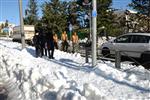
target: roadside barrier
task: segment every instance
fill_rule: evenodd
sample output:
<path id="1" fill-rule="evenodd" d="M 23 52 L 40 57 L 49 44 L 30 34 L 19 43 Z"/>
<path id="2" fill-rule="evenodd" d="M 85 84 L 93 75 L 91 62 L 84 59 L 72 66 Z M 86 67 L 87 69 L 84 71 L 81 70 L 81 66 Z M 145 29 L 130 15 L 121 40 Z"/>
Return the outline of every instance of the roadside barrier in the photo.
<path id="1" fill-rule="evenodd" d="M 143 52 L 145 53 L 134 51 L 122 51 L 116 50 L 112 51 L 114 52 L 114 55 L 111 55 L 109 50 L 107 49 L 102 49 L 106 51 L 104 54 L 104 56 L 101 51 L 103 50 L 99 48 L 97 50 L 97 59 L 99 59 L 105 61 L 110 61 L 115 62 L 115 67 L 120 69 L 121 67 L 121 63 L 123 62 L 122 60 L 122 56 L 123 57 L 127 59 L 123 59 L 125 61 L 129 61 L 136 65 L 140 65 L 146 68 L 146 69 L 150 69 L 150 52 Z M 88 58 L 91 58 L 91 47 L 90 45 L 86 46 L 86 44 L 82 44 L 81 46 L 80 44 L 79 53 L 81 53 L 82 56 L 85 57 L 85 62 L 87 63 L 89 62 Z M 137 58 L 139 59 L 131 57 L 129 57 L 131 56 L 127 54 L 127 52 L 140 53 L 142 53 L 141 57 L 143 58 Z"/>

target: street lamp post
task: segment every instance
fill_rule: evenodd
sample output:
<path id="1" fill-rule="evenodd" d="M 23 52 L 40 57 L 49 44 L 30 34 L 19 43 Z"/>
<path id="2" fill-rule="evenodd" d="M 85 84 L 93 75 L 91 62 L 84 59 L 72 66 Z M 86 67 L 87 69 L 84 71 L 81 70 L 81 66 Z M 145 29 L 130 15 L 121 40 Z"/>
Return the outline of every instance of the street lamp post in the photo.
<path id="1" fill-rule="evenodd" d="M 20 21 L 20 25 L 21 39 L 22 45 L 22 49 L 25 48 L 25 42 L 24 29 L 24 25 L 22 11 L 22 0 L 18 0 L 19 4 L 19 9 Z"/>

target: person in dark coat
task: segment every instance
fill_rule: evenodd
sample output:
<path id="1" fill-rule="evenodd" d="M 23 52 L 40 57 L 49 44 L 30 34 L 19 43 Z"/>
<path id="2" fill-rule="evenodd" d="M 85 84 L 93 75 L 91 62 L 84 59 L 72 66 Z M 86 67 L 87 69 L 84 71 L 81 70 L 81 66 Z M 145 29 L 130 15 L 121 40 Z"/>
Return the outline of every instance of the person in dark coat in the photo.
<path id="1" fill-rule="evenodd" d="M 46 42 L 47 40 L 46 39 L 46 35 L 47 34 L 43 33 L 40 35 L 41 45 L 41 56 L 45 56 L 43 55 L 47 56 L 47 51 Z"/>
<path id="2" fill-rule="evenodd" d="M 42 56 L 41 55 L 40 53 L 41 49 L 40 45 L 41 43 L 39 33 L 36 33 L 33 38 L 33 43 L 35 47 L 35 51 L 36 57 Z"/>
<path id="3" fill-rule="evenodd" d="M 54 45 L 53 34 L 52 33 L 48 33 L 47 36 L 47 45 L 48 51 L 48 55 L 50 59 L 54 59 L 53 54 L 54 56 Z"/>

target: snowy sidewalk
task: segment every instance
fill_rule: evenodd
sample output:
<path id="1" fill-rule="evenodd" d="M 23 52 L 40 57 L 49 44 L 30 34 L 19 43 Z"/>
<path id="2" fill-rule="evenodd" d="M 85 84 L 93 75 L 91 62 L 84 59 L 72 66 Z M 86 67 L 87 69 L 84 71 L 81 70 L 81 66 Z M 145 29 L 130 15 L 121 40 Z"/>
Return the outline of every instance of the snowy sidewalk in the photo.
<path id="1" fill-rule="evenodd" d="M 28 47 L 21 51 L 21 44 L 13 42 L 0 40 L 0 67 L 8 80 L 13 80 L 14 84 L 18 84 L 18 88 L 21 93 L 24 100 L 82 100 L 121 100 L 134 99 L 139 100 L 146 100 L 150 99 L 150 71 L 146 70 L 141 66 L 137 67 L 131 65 L 125 64 L 121 65 L 122 70 L 119 70 L 114 67 L 114 63 L 108 61 L 104 63 L 100 61 L 95 68 L 89 68 L 90 64 L 85 64 L 85 58 L 81 57 L 80 54 L 72 54 L 56 50 L 54 54 L 55 59 L 50 60 L 46 58 L 35 58 L 35 54 L 34 47 Z M 127 72 L 123 71 L 135 67 L 134 69 L 126 71 Z"/>

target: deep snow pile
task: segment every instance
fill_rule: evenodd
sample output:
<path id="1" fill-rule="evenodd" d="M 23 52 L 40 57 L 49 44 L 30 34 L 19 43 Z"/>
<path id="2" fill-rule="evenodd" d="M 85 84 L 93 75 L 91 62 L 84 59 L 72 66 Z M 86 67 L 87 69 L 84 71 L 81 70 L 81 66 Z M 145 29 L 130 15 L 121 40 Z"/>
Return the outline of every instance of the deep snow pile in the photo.
<path id="1" fill-rule="evenodd" d="M 141 66 L 137 67 L 130 65 L 126 64 L 122 64 L 121 70 L 114 68 L 114 63 L 108 62 L 98 61 L 97 67 L 91 68 L 90 64 L 84 63 L 85 59 L 78 54 L 71 54 L 63 52 L 56 50 L 54 54 L 55 59 L 51 60 L 45 57 L 43 58 L 35 58 L 34 47 L 28 47 L 25 49 L 21 50 L 21 46 L 19 43 L 15 43 L 8 41 L 4 41 L 0 40 L 0 84 L 6 85 L 6 89 L 11 90 L 9 93 L 9 97 L 12 100 L 102 100 L 110 100 L 116 99 L 114 100 L 141 99 L 146 99 L 144 100 L 150 99 L 150 71 L 146 70 Z M 16 89 L 14 91 L 12 87 Z M 127 70 L 131 68 L 134 69 Z"/>

